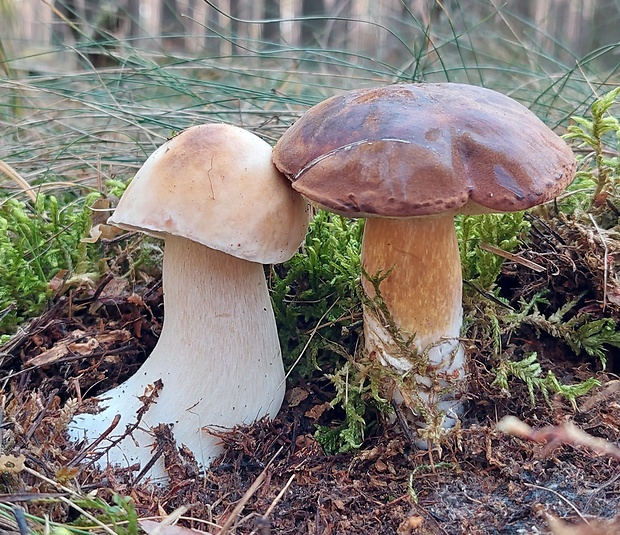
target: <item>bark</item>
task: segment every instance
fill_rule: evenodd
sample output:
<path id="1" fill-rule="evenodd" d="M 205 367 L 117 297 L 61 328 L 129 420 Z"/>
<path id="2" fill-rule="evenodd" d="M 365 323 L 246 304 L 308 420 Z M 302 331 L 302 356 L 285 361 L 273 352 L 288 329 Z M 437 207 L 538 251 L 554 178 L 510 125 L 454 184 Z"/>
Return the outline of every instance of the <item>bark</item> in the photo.
<path id="1" fill-rule="evenodd" d="M 325 24 L 324 20 L 310 18 L 317 16 L 323 16 L 326 14 L 325 9 L 325 4 L 324 0 L 302 0 L 302 18 L 309 18 L 309 20 L 302 20 L 301 25 L 300 42 L 301 46 L 314 47 L 319 45 L 323 28 Z"/>
<path id="2" fill-rule="evenodd" d="M 277 44 L 281 42 L 280 29 L 280 22 L 269 22 L 262 25 L 262 38 L 264 42 L 264 45 Z M 263 19 L 268 20 L 272 20 L 281 18 L 280 3 L 278 0 L 264 0 L 263 7 Z"/>
<path id="3" fill-rule="evenodd" d="M 162 44 L 166 50 L 175 51 L 185 51 L 185 28 L 181 18 L 177 0 L 163 0 L 161 4 L 161 13 L 160 32 L 162 36 Z"/>

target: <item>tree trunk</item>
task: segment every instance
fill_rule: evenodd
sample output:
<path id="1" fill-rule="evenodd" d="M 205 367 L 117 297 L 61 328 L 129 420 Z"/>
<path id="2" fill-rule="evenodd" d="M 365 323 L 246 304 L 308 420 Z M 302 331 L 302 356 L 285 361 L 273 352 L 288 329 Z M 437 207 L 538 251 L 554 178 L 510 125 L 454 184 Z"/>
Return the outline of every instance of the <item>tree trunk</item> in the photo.
<path id="1" fill-rule="evenodd" d="M 161 6 L 160 32 L 162 36 L 162 44 L 166 50 L 175 51 L 185 51 L 185 28 L 180 15 L 177 0 L 163 0 Z"/>
<path id="2" fill-rule="evenodd" d="M 333 22 L 331 24 L 327 42 L 329 47 L 335 49 L 344 50 L 348 50 L 349 33 L 352 28 L 348 20 L 337 20 L 342 18 L 346 19 L 351 17 L 352 4 L 352 0 L 336 0 L 333 10 L 331 14 L 334 18 Z"/>
<path id="3" fill-rule="evenodd" d="M 54 0 L 53 22 L 52 25 L 51 42 L 56 45 L 65 44 L 70 41 L 77 42 L 80 36 L 80 32 L 76 28 L 80 26 L 82 22 L 79 13 L 79 9 L 76 0 Z M 67 21 L 74 24 L 73 28 Z"/>
<path id="4" fill-rule="evenodd" d="M 222 29 L 219 23 L 219 14 L 215 8 L 207 4 L 204 23 L 205 27 L 204 32 L 204 44 L 205 52 L 212 57 L 218 57 L 221 53 L 221 39 L 218 34 L 222 34 Z"/>
<path id="5" fill-rule="evenodd" d="M 280 22 L 267 22 L 262 25 L 262 40 L 264 41 L 263 46 L 268 48 L 273 44 L 279 44 L 281 40 L 280 31 Z M 281 19 L 280 4 L 279 0 L 264 0 L 263 7 L 263 19 L 268 20 Z"/>
<path id="6" fill-rule="evenodd" d="M 319 45 L 321 35 L 325 22 L 319 19 L 301 20 L 301 28 L 300 43 L 302 46 L 315 47 Z M 326 15 L 325 14 L 325 4 L 324 0 L 302 0 L 302 18 Z"/>
<path id="7" fill-rule="evenodd" d="M 141 35 L 140 12 L 140 2 L 135 0 L 126 0 L 126 6 L 125 11 L 129 20 L 129 36 L 132 40 L 132 45 L 135 45 L 136 43 L 135 39 Z"/>
<path id="8" fill-rule="evenodd" d="M 582 56 L 594 50 L 617 43 L 619 39 L 618 22 L 620 15 L 620 6 L 616 0 L 600 0 L 594 4 L 594 12 L 590 24 L 590 28 L 582 28 L 582 33 L 590 39 L 583 39 L 578 50 L 579 55 Z M 618 63 L 618 47 L 614 47 L 604 54 L 599 58 L 604 69 L 613 69 Z"/>
<path id="9" fill-rule="evenodd" d="M 530 0 L 512 0 L 508 5 L 515 13 L 526 20 L 533 21 L 535 13 L 535 7 L 534 3 Z"/>
<path id="10" fill-rule="evenodd" d="M 240 33 L 241 29 L 241 25 L 240 21 L 242 13 L 242 0 L 230 0 L 230 35 L 233 43 L 235 43 L 241 40 L 241 36 Z M 242 48 L 235 44 L 233 44 L 232 51 L 233 55 L 242 52 Z"/>

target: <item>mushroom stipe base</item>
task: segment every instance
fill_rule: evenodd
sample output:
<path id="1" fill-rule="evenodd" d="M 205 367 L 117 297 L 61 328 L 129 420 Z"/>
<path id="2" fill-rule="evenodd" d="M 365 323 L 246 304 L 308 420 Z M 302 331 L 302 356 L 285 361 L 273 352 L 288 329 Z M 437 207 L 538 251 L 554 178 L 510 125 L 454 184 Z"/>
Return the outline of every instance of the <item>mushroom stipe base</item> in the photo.
<path id="1" fill-rule="evenodd" d="M 441 372 L 429 363 L 429 352 L 435 348 L 446 343 L 453 346 L 448 362 L 453 366 L 455 361 L 463 358 L 462 348 L 458 341 L 442 340 L 422 351 L 417 350 L 414 343 L 416 336 L 398 329 L 382 299 L 379 287 L 381 277 L 369 278 L 364 274 L 376 288 L 375 297 L 362 296 L 365 321 L 367 325 L 381 331 L 392 339 L 392 347 L 397 347 L 398 357 L 384 355 L 379 357 L 376 351 L 364 352 L 365 367 L 375 367 L 374 373 L 367 374 L 379 378 L 379 390 L 382 396 L 390 400 L 401 424 L 407 426 L 406 431 L 420 449 L 426 449 L 431 444 L 439 444 L 457 426 L 459 417 L 463 414 L 464 408 L 459 399 L 464 389 L 462 369 L 457 369 L 450 373 Z M 373 335 L 365 328 L 366 337 Z"/>

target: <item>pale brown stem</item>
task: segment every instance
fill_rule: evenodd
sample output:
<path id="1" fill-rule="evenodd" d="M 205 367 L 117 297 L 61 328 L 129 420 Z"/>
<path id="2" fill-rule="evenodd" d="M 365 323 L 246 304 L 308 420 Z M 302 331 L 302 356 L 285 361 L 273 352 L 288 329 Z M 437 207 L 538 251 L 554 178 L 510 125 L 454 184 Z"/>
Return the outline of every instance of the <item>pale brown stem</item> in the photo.
<path id="1" fill-rule="evenodd" d="M 368 356 L 375 356 L 404 375 L 415 367 L 417 386 L 421 391 L 412 396 L 402 393 L 405 399 L 421 400 L 435 405 L 430 409 L 452 407 L 454 403 L 441 405 L 444 398 L 440 393 L 433 402 L 432 392 L 438 392 L 452 380 L 457 381 L 464 377 L 464 354 L 458 339 L 462 323 L 462 280 L 460 259 L 453 218 L 449 215 L 430 218 L 391 219 L 383 218 L 370 218 L 366 221 L 362 251 L 362 266 L 369 277 L 392 270 L 379 286 L 379 291 L 392 319 L 404 339 L 413 334 L 413 355 L 405 355 L 380 315 L 370 305 L 364 308 L 365 349 Z M 368 297 L 375 297 L 374 285 L 364 277 L 361 283 Z"/>

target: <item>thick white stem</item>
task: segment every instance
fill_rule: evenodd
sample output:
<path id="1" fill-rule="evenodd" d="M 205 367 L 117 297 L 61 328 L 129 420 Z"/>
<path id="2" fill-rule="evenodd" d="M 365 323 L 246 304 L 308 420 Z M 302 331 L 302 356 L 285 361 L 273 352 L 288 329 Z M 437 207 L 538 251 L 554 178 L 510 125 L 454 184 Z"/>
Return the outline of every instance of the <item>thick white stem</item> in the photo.
<path id="1" fill-rule="evenodd" d="M 185 444 L 195 455 L 199 463 L 206 464 L 221 452 L 220 440 L 206 432 L 205 427 L 230 428 L 239 424 L 248 424 L 266 415 L 275 416 L 281 405 L 285 390 L 284 373 L 275 321 L 262 265 L 238 259 L 182 238 L 168 237 L 165 244 L 163 275 L 164 301 L 164 323 L 159 341 L 145 363 L 129 380 L 101 396 L 106 409 L 97 415 L 79 415 L 72 424 L 72 434 L 76 439 L 85 432 L 90 442 L 105 430 L 117 413 L 123 415 L 115 436 L 135 419 L 136 412 L 142 405 L 138 397 L 159 378 L 164 382 L 157 401 L 142 418 L 141 429 L 112 449 L 102 463 L 129 465 L 139 461 L 143 467 L 152 457 L 151 445 L 154 440 L 147 430 L 161 423 L 172 424 L 177 445 Z M 150 474 L 155 478 L 165 476 L 161 459 Z"/>
<path id="2" fill-rule="evenodd" d="M 365 352 L 372 358 L 376 357 L 384 364 L 390 366 L 404 377 L 413 375 L 413 381 L 402 383 L 410 385 L 412 391 L 406 392 L 396 387 L 393 399 L 398 403 L 404 402 L 413 411 L 426 413 L 425 417 L 442 413 L 460 412 L 461 408 L 454 395 L 455 388 L 464 377 L 464 354 L 459 338 L 462 321 L 462 279 L 459 253 L 452 215 L 432 218 L 389 219 L 371 218 L 366 221 L 362 254 L 362 267 L 371 278 L 382 272 L 392 271 L 379 286 L 379 291 L 398 332 L 395 337 L 394 329 L 386 325 L 384 314 L 373 305 L 364 307 Z M 362 283 L 367 296 L 376 297 L 374 288 L 369 280 L 363 279 Z M 402 340 L 414 335 L 411 351 L 403 351 Z M 448 415 L 443 425 L 451 425 L 455 420 Z"/>

